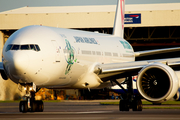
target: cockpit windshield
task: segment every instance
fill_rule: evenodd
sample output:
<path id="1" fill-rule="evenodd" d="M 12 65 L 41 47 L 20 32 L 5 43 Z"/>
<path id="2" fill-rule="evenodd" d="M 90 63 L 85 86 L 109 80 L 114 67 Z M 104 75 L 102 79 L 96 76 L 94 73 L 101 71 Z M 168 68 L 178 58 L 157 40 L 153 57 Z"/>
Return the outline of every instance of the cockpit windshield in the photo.
<path id="1" fill-rule="evenodd" d="M 19 50 L 20 45 L 13 45 L 11 50 Z"/>
<path id="2" fill-rule="evenodd" d="M 21 45 L 13 44 L 9 44 L 6 48 L 5 52 L 6 50 L 6 52 L 10 50 L 33 50 L 38 52 L 39 50 L 40 52 L 40 47 L 36 44 L 27 44 Z"/>
<path id="3" fill-rule="evenodd" d="M 35 45 L 31 44 L 30 47 L 31 50 L 35 50 L 36 52 L 36 48 Z"/>
<path id="4" fill-rule="evenodd" d="M 20 49 L 23 50 L 29 50 L 30 49 L 29 45 L 21 45 Z"/>
<path id="5" fill-rule="evenodd" d="M 7 46 L 5 51 L 7 52 L 9 49 L 10 51 L 13 45 L 12 46 L 11 44 Z"/>

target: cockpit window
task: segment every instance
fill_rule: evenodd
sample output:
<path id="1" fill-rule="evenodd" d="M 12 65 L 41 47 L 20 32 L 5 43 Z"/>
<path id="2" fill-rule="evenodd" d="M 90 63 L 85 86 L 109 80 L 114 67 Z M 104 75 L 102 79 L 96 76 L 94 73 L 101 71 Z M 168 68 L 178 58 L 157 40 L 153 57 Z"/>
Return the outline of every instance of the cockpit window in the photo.
<path id="1" fill-rule="evenodd" d="M 40 52 L 40 49 L 38 45 L 35 45 L 38 52 L 39 50 Z"/>
<path id="2" fill-rule="evenodd" d="M 21 45 L 21 48 L 19 49 L 24 50 L 29 50 L 29 48 L 30 50 L 29 45 Z"/>
<path id="3" fill-rule="evenodd" d="M 12 49 L 10 50 L 19 50 L 20 45 L 13 45 Z"/>
<path id="4" fill-rule="evenodd" d="M 7 46 L 5 51 L 7 52 L 7 51 L 11 50 L 11 49 L 13 45 L 11 44 Z"/>
<path id="5" fill-rule="evenodd" d="M 36 49 L 34 45 L 32 43 L 30 46 L 30 49 L 36 51 Z"/>
<path id="6" fill-rule="evenodd" d="M 13 44 L 9 44 L 6 48 L 5 52 L 6 50 L 6 52 L 10 50 L 33 50 L 38 52 L 39 50 L 40 52 L 40 47 L 36 44 L 32 44 L 28 45 L 30 44 L 21 45 Z"/>

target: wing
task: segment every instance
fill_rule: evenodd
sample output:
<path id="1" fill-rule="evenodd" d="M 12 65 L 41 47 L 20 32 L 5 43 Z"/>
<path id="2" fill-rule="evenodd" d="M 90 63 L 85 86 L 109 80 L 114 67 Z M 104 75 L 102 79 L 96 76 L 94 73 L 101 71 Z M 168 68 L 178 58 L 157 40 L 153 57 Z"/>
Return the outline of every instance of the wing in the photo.
<path id="1" fill-rule="evenodd" d="M 175 58 L 171 59 L 159 59 L 155 60 L 139 61 L 131 62 L 119 63 L 105 64 L 97 65 L 95 68 L 94 73 L 98 74 L 98 75 L 101 79 L 101 80 L 105 81 L 114 79 L 127 77 L 130 76 L 137 75 L 140 70 L 146 66 L 153 63 L 161 63 L 171 67 L 172 68 L 179 68 L 180 64 L 180 58 Z"/>
<path id="2" fill-rule="evenodd" d="M 180 47 L 176 47 L 172 48 L 168 48 L 162 49 L 153 50 L 149 50 L 143 51 L 135 52 L 135 57 L 140 57 L 144 56 L 157 54 L 171 52 L 180 51 Z"/>

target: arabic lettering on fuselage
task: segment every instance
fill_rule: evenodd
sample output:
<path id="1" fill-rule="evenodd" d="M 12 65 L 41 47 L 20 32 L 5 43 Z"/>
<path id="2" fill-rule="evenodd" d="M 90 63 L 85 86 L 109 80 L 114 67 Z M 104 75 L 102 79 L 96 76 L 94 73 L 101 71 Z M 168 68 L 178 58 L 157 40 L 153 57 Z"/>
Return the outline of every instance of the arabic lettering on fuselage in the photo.
<path id="1" fill-rule="evenodd" d="M 83 43 L 94 44 L 98 44 L 96 40 L 93 38 L 82 37 L 74 36 L 74 37 L 76 41 L 76 43 Z"/>

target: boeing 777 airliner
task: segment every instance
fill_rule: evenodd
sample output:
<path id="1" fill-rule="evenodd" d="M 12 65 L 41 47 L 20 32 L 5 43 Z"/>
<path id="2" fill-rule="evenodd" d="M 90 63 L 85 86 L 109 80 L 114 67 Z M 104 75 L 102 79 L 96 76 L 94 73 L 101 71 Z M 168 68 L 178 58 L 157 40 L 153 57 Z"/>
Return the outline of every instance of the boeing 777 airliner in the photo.
<path id="1" fill-rule="evenodd" d="M 103 88 L 109 86 L 114 82 L 123 89 L 126 95 L 123 95 L 119 105 L 120 111 L 127 111 L 131 108 L 135 111 L 142 111 L 142 104 L 141 99 L 142 97 L 151 102 L 156 103 L 161 103 L 175 96 L 178 92 L 180 77 L 179 71 L 174 71 L 173 68 L 180 66 L 180 58 L 145 61 L 135 61 L 135 57 L 166 52 L 178 51 L 180 48 L 176 48 L 134 52 L 133 48 L 127 41 L 123 39 L 124 29 L 124 0 L 118 0 L 118 2 L 114 25 L 113 35 L 89 32 L 67 29 L 35 25 L 22 28 L 17 31 L 9 37 L 3 48 L 3 57 L 0 70 L 1 76 L 5 79 L 9 78 L 14 82 L 24 87 L 26 94 L 23 101 L 20 102 L 19 107 L 20 112 L 28 112 L 43 111 L 43 102 L 35 100 L 35 93 L 42 87 L 53 89 L 94 89 Z M 138 75 L 136 86 L 140 97 L 134 95 L 133 91 L 132 76 Z M 121 83 L 116 80 L 121 78 L 127 78 L 122 84 L 127 84 L 127 90 L 122 87 Z"/>

